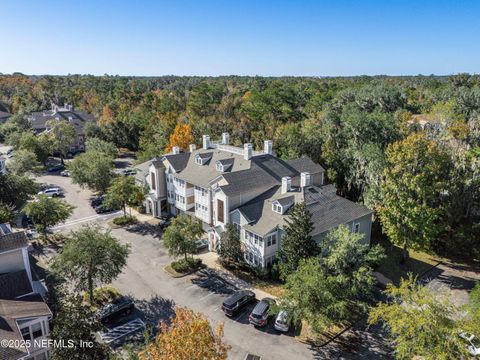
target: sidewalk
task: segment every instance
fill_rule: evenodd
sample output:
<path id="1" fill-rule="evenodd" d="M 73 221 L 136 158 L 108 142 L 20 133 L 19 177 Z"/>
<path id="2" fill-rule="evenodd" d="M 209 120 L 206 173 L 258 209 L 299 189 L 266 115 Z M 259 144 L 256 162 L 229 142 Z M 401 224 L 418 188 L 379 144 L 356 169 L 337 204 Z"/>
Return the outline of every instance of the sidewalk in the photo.
<path id="1" fill-rule="evenodd" d="M 196 255 L 195 257 L 200 258 L 205 265 L 216 275 L 224 279 L 228 282 L 234 285 L 240 289 L 245 289 L 253 291 L 255 294 L 257 299 L 261 299 L 265 297 L 275 298 L 275 296 L 264 291 L 256 288 L 252 287 L 252 285 L 236 276 L 231 272 L 221 266 L 218 262 L 218 254 L 214 252 L 207 252 L 200 254 Z"/>

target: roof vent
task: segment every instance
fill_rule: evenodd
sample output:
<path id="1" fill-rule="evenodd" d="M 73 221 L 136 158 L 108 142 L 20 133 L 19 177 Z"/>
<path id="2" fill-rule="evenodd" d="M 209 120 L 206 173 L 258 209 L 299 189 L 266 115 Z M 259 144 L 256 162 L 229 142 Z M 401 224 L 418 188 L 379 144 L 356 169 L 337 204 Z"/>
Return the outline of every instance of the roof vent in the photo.
<path id="1" fill-rule="evenodd" d="M 291 191 L 291 177 L 285 176 L 287 177 L 282 177 L 281 193 L 284 194 L 290 191 Z"/>
<path id="2" fill-rule="evenodd" d="M 299 175 L 301 175 L 301 181 L 300 186 L 303 188 L 307 186 L 311 185 L 311 177 L 310 173 L 306 172 L 303 172 Z"/>
<path id="3" fill-rule="evenodd" d="M 210 145 L 210 139 L 209 135 L 203 135 L 203 149 L 208 149 Z"/>
<path id="4" fill-rule="evenodd" d="M 229 133 L 225 132 L 223 133 L 222 134 L 222 144 L 224 145 L 228 145 L 229 143 Z"/>
<path id="5" fill-rule="evenodd" d="M 189 149 L 191 153 L 195 151 L 196 149 L 196 145 L 194 144 L 190 144 L 189 147 Z"/>
<path id="6" fill-rule="evenodd" d="M 270 140 L 265 140 L 264 143 L 264 153 L 267 154 L 272 155 L 272 141 Z"/>
<path id="7" fill-rule="evenodd" d="M 252 144 L 250 143 L 245 143 L 244 146 L 244 159 L 247 160 L 251 159 L 253 152 Z"/>

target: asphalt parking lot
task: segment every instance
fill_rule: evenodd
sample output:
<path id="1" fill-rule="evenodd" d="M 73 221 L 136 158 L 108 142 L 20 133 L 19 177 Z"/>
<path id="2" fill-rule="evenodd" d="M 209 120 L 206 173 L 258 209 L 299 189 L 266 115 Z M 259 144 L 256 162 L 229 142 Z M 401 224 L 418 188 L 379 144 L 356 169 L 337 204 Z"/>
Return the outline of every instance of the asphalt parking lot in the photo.
<path id="1" fill-rule="evenodd" d="M 254 354 L 266 359 L 383 359 L 390 358 L 383 349 L 383 339 L 365 330 L 364 323 L 352 331 L 352 336 L 355 336 L 354 351 L 350 343 L 339 344 L 336 342 L 321 349 L 313 349 L 309 345 L 298 342 L 291 333 L 283 334 L 273 328 L 274 319 L 270 318 L 268 326 L 261 328 L 256 328 L 248 323 L 248 316 L 255 304 L 252 304 L 232 318 L 225 316 L 221 308 L 224 299 L 235 290 L 233 286 L 204 270 L 182 278 L 172 278 L 163 269 L 171 260 L 161 242 L 161 235 L 156 227 L 144 225 L 128 229 L 113 229 L 112 234 L 131 246 L 131 253 L 124 271 L 112 284 L 125 295 L 132 296 L 146 323 L 154 324 L 162 320 L 168 320 L 173 313 L 175 306 L 184 306 L 205 314 L 215 326 L 220 323 L 224 323 L 224 339 L 231 347 L 229 359 L 243 360 L 247 354 Z M 352 341 L 350 336 L 348 342 Z"/>

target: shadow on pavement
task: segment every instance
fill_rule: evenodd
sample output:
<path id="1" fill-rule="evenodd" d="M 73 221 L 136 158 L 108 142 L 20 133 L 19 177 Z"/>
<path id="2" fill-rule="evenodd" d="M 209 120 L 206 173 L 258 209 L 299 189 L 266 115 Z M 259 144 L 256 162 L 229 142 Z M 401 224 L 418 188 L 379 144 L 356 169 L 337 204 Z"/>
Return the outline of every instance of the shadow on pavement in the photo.
<path id="1" fill-rule="evenodd" d="M 146 235 L 150 235 L 154 237 L 155 238 L 160 239 L 161 237 L 161 231 L 159 227 L 157 226 L 146 223 L 139 223 L 130 226 L 125 229 L 129 232 L 130 232 L 145 236 Z"/>

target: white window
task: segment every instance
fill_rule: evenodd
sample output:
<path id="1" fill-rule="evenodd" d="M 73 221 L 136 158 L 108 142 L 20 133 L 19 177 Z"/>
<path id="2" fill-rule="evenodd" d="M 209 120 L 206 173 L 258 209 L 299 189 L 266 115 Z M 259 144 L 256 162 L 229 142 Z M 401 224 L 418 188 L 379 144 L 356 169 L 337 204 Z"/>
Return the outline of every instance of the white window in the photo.
<path id="1" fill-rule="evenodd" d="M 277 236 L 276 233 L 274 233 L 266 237 L 266 245 L 267 247 L 275 245 L 277 240 Z"/>
<path id="2" fill-rule="evenodd" d="M 21 333 L 24 340 L 31 340 L 30 330 L 28 326 L 26 327 L 21 329 Z"/>
<path id="3" fill-rule="evenodd" d="M 237 232 L 240 233 L 241 229 L 241 228 L 240 224 L 236 223 L 233 223 L 234 226 Z"/>
<path id="4" fill-rule="evenodd" d="M 273 202 L 272 205 L 272 209 L 275 213 L 276 212 L 280 214 L 283 214 L 283 209 L 281 205 L 277 202 Z"/>
<path id="5" fill-rule="evenodd" d="M 216 166 L 216 170 L 220 172 L 223 172 L 224 170 L 224 168 L 222 164 L 221 163 L 217 163 Z"/>
<path id="6" fill-rule="evenodd" d="M 353 228 L 353 232 L 355 233 L 359 233 L 360 231 L 360 223 L 354 223 Z"/>

